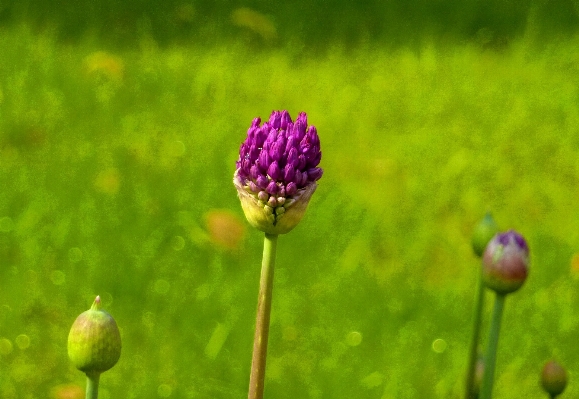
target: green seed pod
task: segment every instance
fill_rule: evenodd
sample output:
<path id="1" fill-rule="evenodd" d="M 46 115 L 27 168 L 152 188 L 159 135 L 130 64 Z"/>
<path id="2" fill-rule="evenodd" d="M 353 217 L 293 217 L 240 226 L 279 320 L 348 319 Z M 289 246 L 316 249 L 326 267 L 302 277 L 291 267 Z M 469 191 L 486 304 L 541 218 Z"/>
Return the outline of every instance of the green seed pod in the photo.
<path id="1" fill-rule="evenodd" d="M 71 328 L 68 338 L 68 355 L 73 364 L 80 370 L 86 373 L 101 373 L 113 367 L 119 359 L 121 352 L 121 339 L 118 327 L 112 316 L 106 312 L 100 309 L 100 297 L 97 296 L 91 308 L 77 317 Z"/>
<path id="2" fill-rule="evenodd" d="M 495 234 L 499 232 L 498 226 L 496 224 L 490 213 L 486 213 L 485 217 L 477 224 L 473 232 L 472 239 L 472 245 L 474 253 L 480 258 L 482 256 L 487 245 L 494 236 Z"/>
<path id="3" fill-rule="evenodd" d="M 560 364 L 553 360 L 549 360 L 544 366 L 541 375 L 541 382 L 543 389 L 553 397 L 557 396 L 563 392 L 566 386 L 567 382 L 567 375 L 565 370 Z"/>

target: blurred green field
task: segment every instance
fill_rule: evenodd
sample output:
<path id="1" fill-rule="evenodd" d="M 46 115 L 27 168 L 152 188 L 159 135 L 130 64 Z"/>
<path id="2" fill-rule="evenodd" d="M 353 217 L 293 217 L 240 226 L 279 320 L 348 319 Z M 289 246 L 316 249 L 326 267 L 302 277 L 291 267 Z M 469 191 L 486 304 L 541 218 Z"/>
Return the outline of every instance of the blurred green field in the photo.
<path id="1" fill-rule="evenodd" d="M 131 48 L 113 49 L 89 34 L 74 42 L 59 40 L 56 31 L 13 24 L 0 30 L 0 398 L 68 398 L 84 386 L 84 375 L 69 364 L 66 351 L 67 333 L 76 316 L 89 307 L 97 293 L 122 330 L 123 350 L 119 365 L 101 376 L 101 398 L 243 398 L 247 392 L 263 235 L 247 226 L 231 181 L 239 147 L 253 117 L 267 118 L 272 109 L 288 109 L 293 117 L 303 110 L 318 130 L 322 144 L 324 176 L 299 227 L 279 239 L 266 388 L 267 398 L 460 398 L 462 394 L 477 271 L 470 245 L 471 228 L 490 210 L 501 227 L 519 229 L 530 243 L 532 260 L 529 280 L 507 303 L 499 346 L 495 398 L 542 398 L 538 377 L 543 363 L 554 355 L 570 372 L 570 384 L 562 397 L 579 396 L 578 294 L 579 268 L 579 35 L 538 42 L 532 29 L 508 42 L 423 40 L 410 46 L 344 45 L 338 41 L 313 49 L 305 45 L 263 45 L 260 38 L 161 46 L 145 29 Z"/>

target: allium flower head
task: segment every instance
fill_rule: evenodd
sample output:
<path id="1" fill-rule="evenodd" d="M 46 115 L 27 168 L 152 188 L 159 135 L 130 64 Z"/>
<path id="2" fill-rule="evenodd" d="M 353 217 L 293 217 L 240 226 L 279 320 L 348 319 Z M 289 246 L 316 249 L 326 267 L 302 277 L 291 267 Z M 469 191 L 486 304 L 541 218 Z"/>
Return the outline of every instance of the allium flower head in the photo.
<path id="1" fill-rule="evenodd" d="M 528 274 L 529 260 L 529 248 L 524 238 L 514 230 L 507 231 L 509 232 L 496 234 L 488 244 L 483 255 L 483 282 L 490 288 L 500 294 L 505 294 L 513 292 L 520 288 L 524 282 Z"/>
<path id="2" fill-rule="evenodd" d="M 253 226 L 269 234 L 286 234 L 298 224 L 305 212 L 309 201 L 317 186 L 316 181 L 321 178 L 323 171 L 318 166 L 321 159 L 320 141 L 315 126 L 308 126 L 306 113 L 301 112 L 294 123 L 287 110 L 282 111 L 273 111 L 268 121 L 260 126 L 261 118 L 255 118 L 248 131 L 246 140 L 242 143 L 234 177 L 234 182 L 246 217 Z"/>

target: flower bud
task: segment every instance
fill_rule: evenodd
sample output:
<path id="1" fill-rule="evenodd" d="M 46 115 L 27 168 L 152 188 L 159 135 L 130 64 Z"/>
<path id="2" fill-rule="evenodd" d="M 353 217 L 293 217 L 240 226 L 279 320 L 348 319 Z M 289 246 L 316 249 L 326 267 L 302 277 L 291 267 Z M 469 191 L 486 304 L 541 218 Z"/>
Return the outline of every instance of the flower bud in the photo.
<path id="1" fill-rule="evenodd" d="M 269 234 L 283 234 L 292 230 L 299 222 L 305 213 L 310 199 L 317 187 L 316 181 L 322 177 L 323 171 L 318 165 L 321 159 L 319 138 L 314 126 L 307 126 L 307 116 L 302 111 L 294 124 L 287 111 L 273 111 L 269 120 L 260 127 L 260 118 L 254 119 L 245 141 L 241 146 L 233 181 L 238 193 L 243 210 L 248 221 L 251 225 Z"/>
<path id="2" fill-rule="evenodd" d="M 522 236 L 514 230 L 507 231 L 509 232 L 496 234 L 488 244 L 483 254 L 482 269 L 483 281 L 487 287 L 500 294 L 507 294 L 515 291 L 521 287 L 525 280 L 528 274 L 529 256 L 529 249 L 526 242 Z"/>
<path id="3" fill-rule="evenodd" d="M 97 296 L 91 308 L 78 316 L 71 328 L 68 338 L 68 354 L 70 359 L 76 368 L 86 373 L 101 373 L 113 367 L 117 362 L 120 356 L 121 350 L 121 339 L 118 327 L 115 321 L 110 314 L 100 309 L 100 297 Z"/>
<path id="4" fill-rule="evenodd" d="M 487 212 L 484 217 L 476 226 L 473 232 L 472 241 L 472 245 L 474 253 L 479 257 L 483 255 L 485 249 L 488 243 L 499 230 L 491 214 Z"/>
<path id="5" fill-rule="evenodd" d="M 541 384 L 544 390 L 552 396 L 553 398 L 558 395 L 562 393 L 565 389 L 567 382 L 567 374 L 565 370 L 559 363 L 554 360 L 549 360 L 544 366 L 542 370 L 541 377 Z"/>

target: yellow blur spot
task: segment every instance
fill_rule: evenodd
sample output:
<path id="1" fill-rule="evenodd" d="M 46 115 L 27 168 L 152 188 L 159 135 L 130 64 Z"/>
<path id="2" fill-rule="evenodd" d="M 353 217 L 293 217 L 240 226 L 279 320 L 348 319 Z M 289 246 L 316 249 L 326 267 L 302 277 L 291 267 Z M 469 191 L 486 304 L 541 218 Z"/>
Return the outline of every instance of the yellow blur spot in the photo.
<path id="1" fill-rule="evenodd" d="M 432 344 L 432 348 L 435 353 L 442 353 L 446 350 L 447 346 L 447 344 L 445 340 L 441 339 L 435 339 Z"/>
<path id="2" fill-rule="evenodd" d="M 15 340 L 17 346 L 22 350 L 27 349 L 30 345 L 30 339 L 27 335 L 23 334 L 17 336 Z"/>
<path id="3" fill-rule="evenodd" d="M 258 12 L 246 7 L 242 7 L 235 10 L 231 15 L 231 20 L 234 25 L 251 30 L 252 32 L 256 33 L 266 40 L 271 41 L 277 39 L 277 31 L 275 26 L 271 20 L 266 16 Z"/>
<path id="4" fill-rule="evenodd" d="M 108 169 L 100 172 L 97 176 L 94 182 L 94 186 L 97 191 L 101 192 L 106 194 L 113 195 L 117 193 L 120 187 L 120 175 L 117 169 L 113 168 Z"/>
<path id="5" fill-rule="evenodd" d="M 205 355 L 211 359 L 215 359 L 222 347 L 226 340 L 230 330 L 229 327 L 224 324 L 218 323 L 205 349 Z"/>
<path id="6" fill-rule="evenodd" d="M 103 51 L 97 51 L 84 58 L 84 67 L 85 73 L 89 76 L 103 76 L 111 80 L 118 81 L 122 80 L 124 73 L 124 63 L 121 58 Z"/>
<path id="7" fill-rule="evenodd" d="M 350 346 L 354 347 L 360 345 L 362 341 L 362 335 L 361 333 L 356 331 L 351 331 L 346 337 L 346 343 Z"/>
<path id="8" fill-rule="evenodd" d="M 11 341 L 6 338 L 1 338 L 0 341 L 0 355 L 7 355 L 11 353 L 13 349 L 13 345 L 12 345 Z"/>

